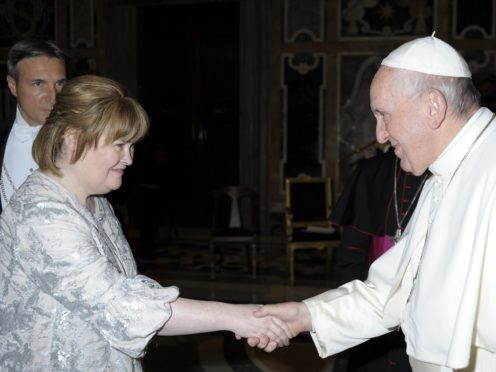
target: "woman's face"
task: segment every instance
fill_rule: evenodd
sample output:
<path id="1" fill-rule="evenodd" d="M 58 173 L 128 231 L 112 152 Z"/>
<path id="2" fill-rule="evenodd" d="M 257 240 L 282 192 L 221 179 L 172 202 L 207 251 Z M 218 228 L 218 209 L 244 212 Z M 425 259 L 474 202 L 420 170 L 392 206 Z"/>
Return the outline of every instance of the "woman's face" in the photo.
<path id="1" fill-rule="evenodd" d="M 100 138 L 96 147 L 90 147 L 75 164 L 79 181 L 84 188 L 82 191 L 88 196 L 105 194 L 120 187 L 122 183 L 122 177 L 127 166 L 131 165 L 133 161 L 134 149 L 134 143 L 126 142 L 120 139 L 107 144 L 105 138 Z"/>

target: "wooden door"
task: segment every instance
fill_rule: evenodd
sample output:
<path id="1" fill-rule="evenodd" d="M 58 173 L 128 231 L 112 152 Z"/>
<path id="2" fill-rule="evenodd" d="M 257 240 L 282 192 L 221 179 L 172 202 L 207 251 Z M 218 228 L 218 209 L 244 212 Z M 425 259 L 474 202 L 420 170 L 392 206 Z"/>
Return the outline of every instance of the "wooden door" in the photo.
<path id="1" fill-rule="evenodd" d="M 239 29 L 238 2 L 200 4 L 143 6 L 139 10 L 139 86 L 141 100 L 151 118 L 151 136 L 138 150 L 145 150 L 148 165 L 153 164 L 154 181 L 162 187 L 166 198 L 165 207 L 176 226 L 209 227 L 211 218 L 212 192 L 216 187 L 239 183 L 238 163 L 238 124 L 238 59 Z"/>

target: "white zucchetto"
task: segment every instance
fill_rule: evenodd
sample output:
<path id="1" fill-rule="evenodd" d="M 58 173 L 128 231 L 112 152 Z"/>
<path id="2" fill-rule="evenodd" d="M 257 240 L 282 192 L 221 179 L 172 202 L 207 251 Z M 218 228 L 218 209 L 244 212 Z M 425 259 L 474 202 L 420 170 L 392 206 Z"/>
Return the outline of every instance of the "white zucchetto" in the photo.
<path id="1" fill-rule="evenodd" d="M 453 47 L 441 40 L 435 37 L 433 32 L 432 36 L 416 39 L 406 43 L 394 50 L 383 60 L 381 64 L 389 67 L 410 70 L 433 75 L 453 77 L 461 77 L 470 78 L 471 74 L 470 70 L 466 62 L 463 58 Z"/>

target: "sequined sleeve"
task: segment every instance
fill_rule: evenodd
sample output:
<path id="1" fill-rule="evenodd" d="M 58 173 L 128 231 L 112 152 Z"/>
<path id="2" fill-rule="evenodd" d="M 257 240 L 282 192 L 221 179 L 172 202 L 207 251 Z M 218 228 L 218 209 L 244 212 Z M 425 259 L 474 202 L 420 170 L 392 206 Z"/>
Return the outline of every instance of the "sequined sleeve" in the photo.
<path id="1" fill-rule="evenodd" d="M 135 358 L 143 355 L 143 351 L 151 337 L 164 325 L 171 315 L 170 302 L 175 300 L 179 293 L 177 287 L 163 287 L 148 277 L 126 273 L 126 265 L 120 252 L 113 247 L 107 236 L 89 222 L 81 213 L 65 204 L 57 202 L 36 203 L 32 208 L 24 206 L 23 211 L 15 226 L 18 242 L 15 246 L 15 253 L 23 271 L 46 294 L 51 297 L 103 337 L 113 347 Z"/>

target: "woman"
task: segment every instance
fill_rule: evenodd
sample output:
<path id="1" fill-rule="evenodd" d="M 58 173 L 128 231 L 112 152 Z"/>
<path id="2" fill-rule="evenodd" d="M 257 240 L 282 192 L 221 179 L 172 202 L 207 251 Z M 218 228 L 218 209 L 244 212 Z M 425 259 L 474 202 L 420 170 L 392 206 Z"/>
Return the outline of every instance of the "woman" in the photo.
<path id="1" fill-rule="evenodd" d="M 122 87 L 109 79 L 93 76 L 82 76 L 69 81 L 59 95 L 52 112 L 33 143 L 33 156 L 39 167 L 18 190 L 0 217 L 0 370 L 33 371 L 141 371 L 140 360 L 149 341 L 154 335 L 173 335 L 225 330 L 234 332 L 239 337 L 249 337 L 262 340 L 262 347 L 267 351 L 286 344 L 291 334 L 282 322 L 269 317 L 260 320 L 251 315 L 257 306 L 182 299 L 176 287 L 163 287 L 151 279 L 137 274 L 135 261 L 111 207 L 102 195 L 119 188 L 126 168 L 132 164 L 134 143 L 146 134 L 148 127 L 147 116 L 140 105 L 125 94 Z"/>

